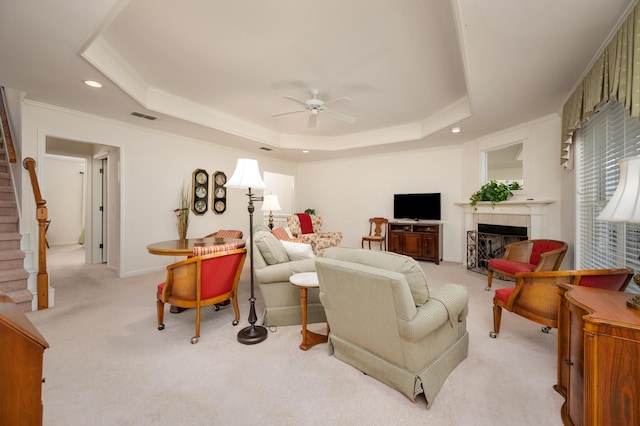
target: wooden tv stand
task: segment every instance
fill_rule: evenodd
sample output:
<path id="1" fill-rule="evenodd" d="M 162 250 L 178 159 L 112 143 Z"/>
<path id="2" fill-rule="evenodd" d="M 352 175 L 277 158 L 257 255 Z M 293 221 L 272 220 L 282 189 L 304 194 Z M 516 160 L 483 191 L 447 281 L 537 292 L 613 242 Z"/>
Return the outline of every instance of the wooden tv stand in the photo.
<path id="1" fill-rule="evenodd" d="M 443 244 L 442 223 L 438 222 L 406 221 L 389 221 L 389 251 L 409 256 L 419 260 L 433 261 L 437 264 L 442 260 Z"/>

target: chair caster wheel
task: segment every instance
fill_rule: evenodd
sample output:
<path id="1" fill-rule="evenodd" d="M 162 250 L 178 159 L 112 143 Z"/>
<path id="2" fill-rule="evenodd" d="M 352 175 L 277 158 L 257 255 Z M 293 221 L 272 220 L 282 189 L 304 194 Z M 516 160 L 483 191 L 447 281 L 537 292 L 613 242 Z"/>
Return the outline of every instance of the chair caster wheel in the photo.
<path id="1" fill-rule="evenodd" d="M 541 328 L 541 330 L 543 333 L 547 333 L 548 334 L 551 328 L 552 327 L 545 326 Z"/>
<path id="2" fill-rule="evenodd" d="M 494 339 L 496 338 L 498 333 L 494 332 L 496 331 L 491 331 L 489 334 L 490 338 L 494 338 Z"/>
<path id="3" fill-rule="evenodd" d="M 233 326 L 237 326 L 239 322 L 239 320 L 238 319 L 234 319 L 232 323 Z"/>
<path id="4" fill-rule="evenodd" d="M 163 330 L 165 327 L 165 325 L 163 324 L 161 324 L 157 326 L 158 330 Z"/>
<path id="5" fill-rule="evenodd" d="M 220 310 L 220 307 L 217 303 L 215 306 L 215 310 L 216 312 Z"/>
<path id="6" fill-rule="evenodd" d="M 191 340 L 191 344 L 195 344 L 198 343 L 199 339 L 198 337 L 192 337 Z"/>

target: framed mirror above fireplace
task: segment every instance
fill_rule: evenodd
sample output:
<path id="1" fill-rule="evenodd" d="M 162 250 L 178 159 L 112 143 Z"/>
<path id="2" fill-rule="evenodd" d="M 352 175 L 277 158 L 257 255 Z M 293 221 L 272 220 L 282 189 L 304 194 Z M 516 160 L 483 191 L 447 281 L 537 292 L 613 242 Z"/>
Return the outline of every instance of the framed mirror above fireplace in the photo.
<path id="1" fill-rule="evenodd" d="M 524 143 L 520 141 L 508 145 L 489 149 L 481 152 L 483 177 L 482 184 L 494 180 L 508 184 L 514 182 L 520 183 L 521 187 L 525 188 L 524 173 Z"/>

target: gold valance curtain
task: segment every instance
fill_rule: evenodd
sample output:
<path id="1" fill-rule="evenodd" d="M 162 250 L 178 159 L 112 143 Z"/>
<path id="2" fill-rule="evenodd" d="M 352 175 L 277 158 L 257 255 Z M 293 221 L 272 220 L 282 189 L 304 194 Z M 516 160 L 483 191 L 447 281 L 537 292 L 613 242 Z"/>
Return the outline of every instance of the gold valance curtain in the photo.
<path id="1" fill-rule="evenodd" d="M 640 4 L 637 4 L 632 10 L 602 54 L 595 62 L 592 67 L 570 96 L 563 107 L 562 120 L 561 151 L 561 162 L 566 161 L 562 158 L 571 142 L 573 132 L 597 110 L 598 106 L 612 98 L 623 104 L 631 116 L 640 120 Z"/>

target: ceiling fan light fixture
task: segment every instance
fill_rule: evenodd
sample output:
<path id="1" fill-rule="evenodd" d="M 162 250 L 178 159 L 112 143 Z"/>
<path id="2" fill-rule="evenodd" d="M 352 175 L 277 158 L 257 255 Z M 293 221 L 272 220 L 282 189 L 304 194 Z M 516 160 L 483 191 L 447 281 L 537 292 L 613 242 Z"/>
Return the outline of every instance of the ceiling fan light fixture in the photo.
<path id="1" fill-rule="evenodd" d="M 327 105 L 345 101 L 350 102 L 350 98 L 346 97 L 342 97 L 331 99 L 327 101 L 317 98 L 319 90 L 315 88 L 310 90 L 312 97 L 311 99 L 304 100 L 291 96 L 285 96 L 284 98 L 292 101 L 299 105 L 303 106 L 304 110 L 297 110 L 281 113 L 271 115 L 271 117 L 277 117 L 294 114 L 309 112 L 309 118 L 307 126 L 309 128 L 315 127 L 320 120 L 320 112 L 329 114 L 333 117 L 348 124 L 352 124 L 356 121 L 356 117 L 329 109 Z"/>

